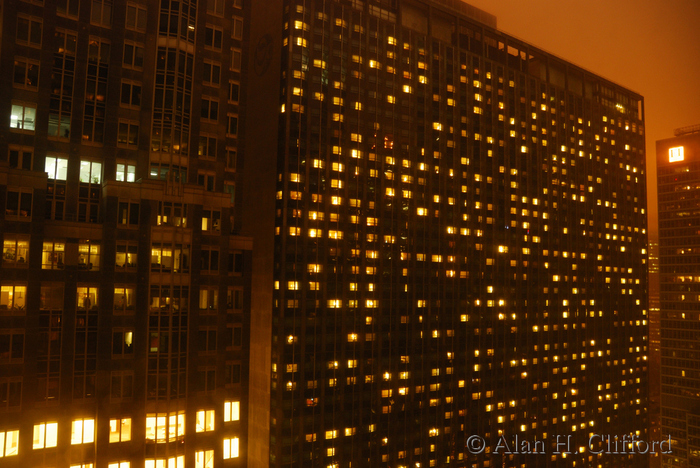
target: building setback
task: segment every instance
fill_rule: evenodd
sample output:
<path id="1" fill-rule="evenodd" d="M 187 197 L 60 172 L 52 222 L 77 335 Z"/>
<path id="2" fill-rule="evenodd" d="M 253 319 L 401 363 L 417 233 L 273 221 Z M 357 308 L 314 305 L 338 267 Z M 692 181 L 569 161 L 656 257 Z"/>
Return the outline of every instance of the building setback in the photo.
<path id="1" fill-rule="evenodd" d="M 670 435 L 674 442 L 674 453 L 662 456 L 662 467 L 700 467 L 700 372 L 697 367 L 700 360 L 700 285 L 700 139 L 700 125 L 675 130 L 675 137 L 656 142 L 658 177 L 660 284 L 661 382 L 661 433 Z"/>
<path id="2" fill-rule="evenodd" d="M 242 49 L 245 12 L 242 1 L 140 1 L 136 2 L 32 0 L 3 2 L 2 13 L 0 134 L 0 229 L 3 245 L 0 279 L 0 461 L 3 466 L 136 468 L 246 466 L 247 448 L 249 321 L 252 239 L 241 235 L 242 217 L 236 194 L 238 149 L 242 144 Z"/>
<path id="3" fill-rule="evenodd" d="M 590 434 L 647 436 L 647 237 L 643 97 L 495 29 L 495 19 L 456 1 L 290 0 L 281 3 L 279 89 L 267 88 L 278 95 L 277 170 L 269 456 L 273 467 L 592 466 L 645 466 L 644 455 L 603 455 L 599 438 L 587 449 Z M 540 442 L 541 456 L 495 451 L 501 437 Z M 469 453 L 471 435 L 483 437 L 489 452 Z M 557 453 L 557 442 L 568 435 L 572 454 Z"/>

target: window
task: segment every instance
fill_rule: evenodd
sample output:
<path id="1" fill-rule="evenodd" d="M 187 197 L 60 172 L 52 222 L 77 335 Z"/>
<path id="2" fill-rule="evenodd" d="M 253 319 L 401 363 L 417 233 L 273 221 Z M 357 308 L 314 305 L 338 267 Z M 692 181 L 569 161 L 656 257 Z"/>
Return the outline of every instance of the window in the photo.
<path id="1" fill-rule="evenodd" d="M 202 108 L 201 106 L 201 115 L 202 119 L 215 121 L 218 120 L 218 114 L 219 104 L 216 100 L 205 97 L 201 99 Z"/>
<path id="2" fill-rule="evenodd" d="M 163 312 L 163 313 L 176 315 L 181 313 L 185 314 L 188 312 L 189 296 L 189 286 L 167 286 L 151 285 L 150 292 L 150 312 L 153 313 Z M 157 352 L 157 342 L 155 348 L 153 352 Z"/>
<path id="3" fill-rule="evenodd" d="M 23 57 L 19 57 L 14 59 L 14 74 L 13 83 L 15 87 L 36 90 L 38 85 L 39 71 L 39 62 L 33 61 Z"/>
<path id="4" fill-rule="evenodd" d="M 185 415 L 183 410 L 179 412 L 163 413 L 148 413 L 146 419 L 146 440 L 160 443 L 174 441 L 185 435 Z"/>
<path id="5" fill-rule="evenodd" d="M 125 42 L 124 46 L 123 61 L 123 66 L 126 68 L 133 68 L 140 69 L 143 67 L 144 53 L 144 46 L 141 44 L 129 42 Z"/>
<path id="6" fill-rule="evenodd" d="M 241 49 L 240 49 L 235 48 L 231 49 L 231 70 L 236 71 L 241 71 L 242 57 L 242 53 Z"/>
<path id="7" fill-rule="evenodd" d="M 232 136 L 236 137 L 238 132 L 238 116 L 230 115 L 228 115 L 227 134 L 228 136 Z"/>
<path id="8" fill-rule="evenodd" d="M 146 7 L 132 3 L 127 3 L 126 16 L 126 21 L 125 25 L 127 29 L 139 31 L 146 31 Z"/>
<path id="9" fill-rule="evenodd" d="M 124 201 L 119 201 L 118 206 L 118 212 L 117 223 L 122 226 L 137 226 L 139 223 L 139 203 L 130 202 Z"/>
<path id="10" fill-rule="evenodd" d="M 98 306 L 98 288 L 92 287 L 78 287 L 76 293 L 78 308 L 79 311 L 97 310 Z"/>
<path id="11" fill-rule="evenodd" d="M 135 268 L 137 265 L 137 245 L 134 243 L 117 243 L 115 263 L 117 268 Z"/>
<path id="12" fill-rule="evenodd" d="M 224 0 L 207 0 L 207 12 L 215 15 L 222 16 L 224 12 Z"/>
<path id="13" fill-rule="evenodd" d="M 144 468 L 184 468 L 185 464 L 184 461 L 184 457 L 185 456 L 181 455 L 176 457 L 171 457 L 167 459 L 162 458 L 160 459 L 146 459 L 145 462 Z"/>
<path id="14" fill-rule="evenodd" d="M 209 47 L 214 49 L 221 50 L 222 44 L 223 31 L 212 26 L 205 26 L 205 46 Z"/>
<path id="15" fill-rule="evenodd" d="M 204 209 L 202 213 L 202 231 L 209 232 L 220 232 L 221 216 L 221 212 L 218 210 L 212 210 Z"/>
<path id="16" fill-rule="evenodd" d="M 204 60 L 203 77 L 203 81 L 205 85 L 216 86 L 220 85 L 220 77 L 221 67 L 220 63 Z"/>
<path id="17" fill-rule="evenodd" d="M 32 103 L 13 103 L 11 109 L 10 124 L 10 128 L 34 132 L 35 130 L 36 109 L 36 105 Z"/>
<path id="18" fill-rule="evenodd" d="M 9 285 L 5 284 L 0 287 L 0 311 L 20 311 L 24 310 L 26 298 L 27 287 L 22 285 Z"/>
<path id="19" fill-rule="evenodd" d="M 201 410 L 196 412 L 196 432 L 200 432 L 213 431 L 215 422 L 215 414 L 214 410 Z"/>
<path id="20" fill-rule="evenodd" d="M 228 98 L 229 102 L 234 103 L 238 103 L 240 98 L 240 83 L 236 82 L 230 82 L 229 85 L 229 94 Z"/>
<path id="21" fill-rule="evenodd" d="M 141 98 L 142 88 L 141 83 L 122 80 L 121 87 L 121 104 L 128 107 L 136 108 L 140 107 L 141 103 Z"/>
<path id="22" fill-rule="evenodd" d="M 214 287 L 201 287 L 199 293 L 199 309 L 204 310 L 218 310 L 218 288 Z"/>
<path id="23" fill-rule="evenodd" d="M 78 419 L 72 421 L 71 440 L 71 445 L 75 445 L 94 442 L 95 427 L 94 426 L 94 419 Z"/>
<path id="24" fill-rule="evenodd" d="M 80 168 L 79 181 L 82 183 L 101 184 L 101 172 L 102 164 L 98 162 L 84 161 L 80 161 Z"/>
<path id="25" fill-rule="evenodd" d="M 243 18 L 233 16 L 233 29 L 232 36 L 234 39 L 241 40 L 243 39 Z"/>
<path id="26" fill-rule="evenodd" d="M 243 291 L 238 288 L 231 288 L 227 290 L 227 309 L 242 309 L 242 295 Z"/>
<path id="27" fill-rule="evenodd" d="M 22 384 L 22 377 L 16 377 L 12 378 L 0 378 L 0 410 L 8 410 L 20 408 L 21 404 Z M 0 437 L 0 456 L 2 456 L 2 445 L 1 434 Z"/>
<path id="28" fill-rule="evenodd" d="M 230 204 L 234 206 L 235 196 L 235 183 L 226 181 L 223 188 L 224 193 L 226 193 L 230 195 Z M 232 226 L 233 228 L 233 224 L 232 222 Z"/>
<path id="29" fill-rule="evenodd" d="M 112 0 L 92 0 L 91 17 L 91 23 L 99 25 L 103 27 L 110 27 L 112 18 Z"/>
<path id="30" fill-rule="evenodd" d="M 17 36 L 16 34 L 17 43 L 22 44 L 40 47 L 42 42 L 42 21 L 40 18 L 36 18 L 23 16 L 18 16 L 17 21 Z"/>
<path id="31" fill-rule="evenodd" d="M 135 178 L 136 166 L 125 162 L 120 164 L 118 161 L 117 165 L 116 180 L 123 182 L 135 182 Z"/>
<path id="32" fill-rule="evenodd" d="M 134 291 L 136 290 L 132 287 L 114 287 L 114 308 L 115 314 L 124 313 L 133 313 L 135 304 L 135 296 Z"/>
<path id="33" fill-rule="evenodd" d="M 239 455 L 239 438 L 236 437 L 224 439 L 223 444 L 223 458 L 226 459 L 237 458 Z"/>
<path id="34" fill-rule="evenodd" d="M 33 149 L 28 147 L 14 147 L 10 146 L 8 153 L 8 160 L 10 167 L 15 168 L 22 169 L 31 170 L 32 166 L 33 153 Z"/>
<path id="35" fill-rule="evenodd" d="M 228 270 L 229 273 L 242 273 L 243 269 L 243 256 L 241 252 L 233 252 L 229 253 Z"/>
<path id="36" fill-rule="evenodd" d="M 3 243 L 3 247 L 2 264 L 5 266 L 26 266 L 27 264 L 29 247 L 29 237 L 20 235 L 6 234 Z"/>
<path id="37" fill-rule="evenodd" d="M 229 325 L 228 324 L 226 332 L 226 347 L 233 347 L 240 348 L 242 345 L 242 327 Z"/>
<path id="38" fill-rule="evenodd" d="M 129 461 L 118 461 L 120 462 L 115 462 L 109 463 L 107 468 L 130 468 L 130 466 L 131 466 Z"/>
<path id="39" fill-rule="evenodd" d="M 67 178 L 67 174 L 68 160 L 64 158 L 55 157 L 47 156 L 45 162 L 45 171 L 48 175 L 48 179 L 60 180 L 65 181 Z"/>
<path id="40" fill-rule="evenodd" d="M 198 185 L 203 186 L 206 191 L 215 191 L 215 174 L 201 173 L 201 171 L 198 175 L 198 179 L 197 181 Z"/>
<path id="41" fill-rule="evenodd" d="M 65 243 L 61 241 L 46 241 L 43 243 L 42 258 L 42 269 L 63 269 L 64 265 Z"/>
<path id="42" fill-rule="evenodd" d="M 4 364 L 13 363 L 20 363 L 23 361 L 24 345 L 24 332 L 19 330 L 14 331 L 8 330 L 0 334 L 0 363 Z"/>
<path id="43" fill-rule="evenodd" d="M 100 245 L 91 243 L 89 240 L 80 240 L 78 248 L 78 269 L 99 270 L 100 264 Z"/>
<path id="44" fill-rule="evenodd" d="M 219 270 L 219 250 L 215 248 L 206 247 L 202 247 L 201 252 L 201 273 L 208 273 L 217 274 Z"/>
<path id="45" fill-rule="evenodd" d="M 133 397 L 133 373 L 129 371 L 111 371 L 110 392 L 110 399 L 116 401 L 122 401 L 125 399 L 129 399 Z"/>
<path id="46" fill-rule="evenodd" d="M 200 134 L 199 141 L 199 146 L 198 155 L 201 157 L 212 159 L 216 158 L 217 139 L 215 135 L 204 134 Z"/>
<path id="47" fill-rule="evenodd" d="M 241 367 L 240 363 L 227 362 L 225 365 L 225 369 L 226 373 L 225 378 L 225 383 L 228 385 L 233 385 L 240 384 L 241 378 Z"/>
<path id="48" fill-rule="evenodd" d="M 195 452 L 195 468 L 214 468 L 214 450 L 209 450 L 205 451 L 201 451 Z"/>
<path id="49" fill-rule="evenodd" d="M 226 401 L 224 404 L 224 422 L 239 421 L 240 419 L 240 401 Z"/>
<path id="50" fill-rule="evenodd" d="M 159 202 L 158 210 L 157 223 L 158 226 L 162 225 L 166 225 L 178 227 L 187 227 L 187 205 L 181 203 L 163 202 Z"/>
<path id="51" fill-rule="evenodd" d="M 198 331 L 198 341 L 197 339 L 198 350 L 201 352 L 215 352 L 217 343 L 217 332 L 215 328 L 208 327 L 206 328 L 200 328 Z"/>
<path id="52" fill-rule="evenodd" d="M 235 148 L 226 148 L 226 169 L 229 170 L 233 170 L 235 171 L 237 163 L 237 149 Z"/>
<path id="53" fill-rule="evenodd" d="M 33 449 L 40 449 L 53 447 L 57 447 L 57 422 L 44 422 L 34 425 L 33 436 Z"/>
<path id="54" fill-rule="evenodd" d="M 110 430 L 109 441 L 110 443 L 130 441 L 131 439 L 131 430 L 132 422 L 131 418 L 123 418 L 119 419 L 110 419 Z"/>
<path id="55" fill-rule="evenodd" d="M 183 272 L 185 273 L 189 271 L 189 255 L 190 249 L 188 244 L 167 244 L 153 243 L 151 250 L 151 271 L 168 273 L 171 272 Z"/>
<path id="56" fill-rule="evenodd" d="M 112 352 L 113 356 L 129 356 L 133 355 L 133 331 L 126 329 L 115 329 L 112 333 Z"/>
<path id="57" fill-rule="evenodd" d="M 88 64 L 86 76 L 84 115 L 82 133 L 82 140 L 88 142 L 103 143 L 106 108 L 107 78 L 108 77 L 111 45 L 104 39 L 91 36 L 88 43 Z M 95 4 L 102 2 L 93 0 L 93 13 Z"/>
<path id="58" fill-rule="evenodd" d="M 128 121 L 119 119 L 118 128 L 117 141 L 118 145 L 120 145 L 137 147 L 139 138 L 139 123 L 136 121 Z"/>
<path id="59" fill-rule="evenodd" d="M 14 456 L 18 454 L 19 436 L 19 430 L 9 430 L 0 432 L 0 457 Z"/>
<path id="60" fill-rule="evenodd" d="M 17 218 L 26 220 L 30 220 L 32 211 L 32 194 L 31 189 L 8 189 L 6 196 L 6 218 Z"/>
<path id="61" fill-rule="evenodd" d="M 62 16 L 66 16 L 74 18 L 77 18 L 79 13 L 79 0 L 58 0 L 57 5 L 57 14 Z"/>
<path id="62" fill-rule="evenodd" d="M 215 389 L 216 374 L 215 369 L 211 368 L 201 369 L 197 371 L 197 380 L 196 391 L 201 392 L 213 392 Z"/>

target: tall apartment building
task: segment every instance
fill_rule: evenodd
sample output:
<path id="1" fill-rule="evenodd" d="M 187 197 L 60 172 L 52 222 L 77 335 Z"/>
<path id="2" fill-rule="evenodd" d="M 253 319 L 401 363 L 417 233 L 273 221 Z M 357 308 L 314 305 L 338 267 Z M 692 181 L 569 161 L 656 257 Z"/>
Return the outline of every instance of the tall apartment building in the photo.
<path id="1" fill-rule="evenodd" d="M 495 29 L 495 19 L 456 0 L 287 0 L 253 6 L 252 23 L 276 7 L 282 16 L 265 15 L 265 27 L 252 26 L 251 43 L 259 43 L 260 73 L 259 84 L 277 96 L 277 119 L 266 130 L 277 141 L 269 465 L 277 467 L 590 466 L 646 466 L 641 455 L 603 455 L 600 437 L 587 449 L 590 434 L 633 435 L 643 439 L 647 433 L 647 237 L 643 97 Z M 492 450 L 500 439 L 541 441 L 544 456 L 468 451 L 470 436 L 479 435 Z M 571 453 L 557 453 L 557 436 L 569 437 Z"/>
<path id="2" fill-rule="evenodd" d="M 240 124 L 244 12 L 242 0 L 125 1 L 32 0 L 2 2 L 0 137 L 0 231 L 3 244 L 0 279 L 0 465 L 7 467 L 193 467 L 246 466 L 251 239 L 241 235 L 242 215 L 236 195 L 238 149 L 243 139 Z"/>
<path id="3" fill-rule="evenodd" d="M 673 454 L 663 455 L 662 467 L 700 467 L 700 373 L 698 366 L 700 357 L 700 125 L 675 130 L 675 137 L 656 142 L 658 178 L 660 288 L 661 370 L 661 427 L 663 434 L 669 434 L 673 440 Z"/>

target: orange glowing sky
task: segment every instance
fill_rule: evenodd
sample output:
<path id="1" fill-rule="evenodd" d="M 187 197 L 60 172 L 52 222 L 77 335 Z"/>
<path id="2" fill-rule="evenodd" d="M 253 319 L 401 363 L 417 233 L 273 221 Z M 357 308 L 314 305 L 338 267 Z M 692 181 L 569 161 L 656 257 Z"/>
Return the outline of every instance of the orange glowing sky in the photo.
<path id="1" fill-rule="evenodd" d="M 543 0 L 468 0 L 467 3 L 497 16 L 498 29 L 626 87 L 644 96 L 645 105 L 648 197 L 650 240 L 658 238 L 656 196 L 655 141 L 673 137 L 673 129 L 700 123 L 700 0 Z"/>

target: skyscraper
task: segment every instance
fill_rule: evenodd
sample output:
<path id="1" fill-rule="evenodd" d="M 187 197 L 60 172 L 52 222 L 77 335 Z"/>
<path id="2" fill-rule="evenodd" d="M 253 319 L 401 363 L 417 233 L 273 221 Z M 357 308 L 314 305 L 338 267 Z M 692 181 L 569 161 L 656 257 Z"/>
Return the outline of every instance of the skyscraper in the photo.
<path id="1" fill-rule="evenodd" d="M 700 125 L 676 130 L 674 138 L 657 141 L 656 146 L 658 173 L 660 291 L 661 351 L 661 428 L 663 433 L 671 436 L 674 442 L 673 453 L 663 456 L 662 466 L 700 467 L 700 373 L 697 366 L 700 361 L 700 305 L 700 255 L 700 191 Z"/>
<path id="2" fill-rule="evenodd" d="M 3 245 L 0 275 L 0 459 L 3 466 L 96 467 L 181 467 L 246 466 L 251 238 L 241 236 L 242 223 L 236 193 L 241 105 L 243 27 L 246 14 L 241 1 L 188 1 L 34 0 L 2 3 L 0 63 L 2 70 L 0 145 L 0 229 Z"/>
<path id="3" fill-rule="evenodd" d="M 277 138 L 270 425 L 270 464 L 275 467 L 434 466 L 644 466 L 643 455 L 604 455 L 600 438 L 588 446 L 590 434 L 647 436 L 647 237 L 643 98 L 636 93 L 495 29 L 495 18 L 456 0 L 290 0 L 277 4 L 283 12 L 275 33 L 251 33 L 252 44 L 270 34 L 273 71 L 259 74 L 277 96 Z M 543 455 L 534 456 L 495 450 L 500 440 L 542 440 Z M 557 443 L 569 435 L 571 453 L 557 452 Z M 483 437 L 487 452 L 471 444 L 473 435 Z M 279 65 L 279 79 L 269 76 Z"/>

